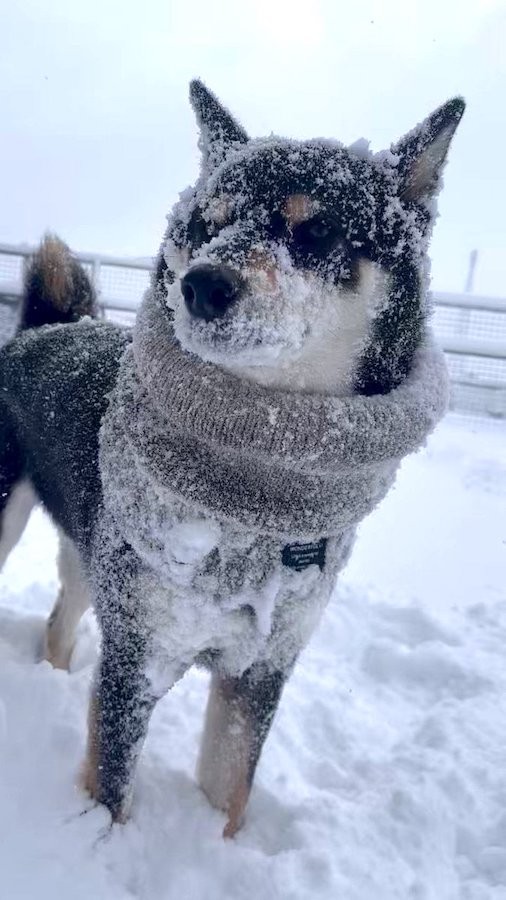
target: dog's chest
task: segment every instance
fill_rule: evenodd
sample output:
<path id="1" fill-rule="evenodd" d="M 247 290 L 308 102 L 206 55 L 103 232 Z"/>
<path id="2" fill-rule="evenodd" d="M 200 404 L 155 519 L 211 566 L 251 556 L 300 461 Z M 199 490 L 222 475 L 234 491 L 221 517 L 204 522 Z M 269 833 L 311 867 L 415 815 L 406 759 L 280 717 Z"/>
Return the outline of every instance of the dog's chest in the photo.
<path id="1" fill-rule="evenodd" d="M 146 611 L 157 651 L 154 655 L 160 667 L 157 677 L 162 683 L 167 662 L 176 658 L 183 667 L 199 659 L 205 663 L 219 659 L 220 668 L 236 676 L 262 657 L 277 668 L 288 668 L 309 638 L 331 594 L 336 575 L 336 561 L 349 553 L 352 538 L 288 545 L 264 535 L 247 535 L 211 519 L 187 517 L 172 525 L 157 560 L 152 555 L 142 577 L 148 581 L 141 590 L 147 599 Z"/>
<path id="2" fill-rule="evenodd" d="M 326 538 L 306 543 L 284 541 L 277 536 L 248 532 L 209 516 L 192 514 L 183 504 L 178 503 L 173 506 L 164 528 L 157 532 L 154 523 L 150 541 L 136 547 L 142 558 L 155 570 L 160 582 L 173 592 L 205 598 L 225 611 L 248 607 L 255 613 L 258 629 L 268 634 L 273 610 L 279 595 L 288 591 L 295 594 L 310 582 L 315 585 L 326 580 L 328 542 Z"/>
<path id="3" fill-rule="evenodd" d="M 300 543 L 279 531 L 248 527 L 238 516 L 219 515 L 210 502 L 207 510 L 193 498 L 195 467 L 186 470 L 181 444 L 167 433 L 159 455 L 154 447 L 144 454 L 125 435 L 123 413 L 118 405 L 118 423 L 114 421 L 115 408 L 103 436 L 101 460 L 105 505 L 117 531 L 136 552 L 146 584 L 141 590 L 143 615 L 158 648 L 157 658 L 189 665 L 196 658 L 217 652 L 225 671 L 238 674 L 263 655 L 280 668 L 288 668 L 311 633 L 331 593 L 337 574 L 347 560 L 355 530 L 353 526 L 341 529 L 337 536 L 315 535 L 313 540 Z M 172 453 L 185 477 L 182 483 L 167 478 L 157 467 L 160 459 L 165 467 L 168 455 Z M 237 507 L 244 486 L 239 480 L 234 488 Z M 206 478 L 207 470 L 203 464 L 198 467 L 199 484 Z"/>

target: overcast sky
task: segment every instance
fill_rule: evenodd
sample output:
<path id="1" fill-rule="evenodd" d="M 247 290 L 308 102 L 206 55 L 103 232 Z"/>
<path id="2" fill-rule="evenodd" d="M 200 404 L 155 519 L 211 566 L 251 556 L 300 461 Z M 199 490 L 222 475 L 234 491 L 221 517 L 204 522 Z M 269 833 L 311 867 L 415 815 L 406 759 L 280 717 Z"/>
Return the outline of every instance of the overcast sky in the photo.
<path id="1" fill-rule="evenodd" d="M 200 75 L 254 136 L 275 132 L 296 138 L 328 136 L 347 143 L 364 136 L 376 151 L 388 145 L 446 99 L 459 92 L 469 103 L 451 152 L 433 245 L 433 287 L 445 290 L 462 290 L 470 249 L 480 249 L 474 291 L 506 296 L 506 101 L 506 0 L 257 0 L 146 0 L 139 2 L 108 0 L 19 0 L 1 8 L 0 105 L 0 242 L 35 243 L 46 228 L 54 229 L 75 249 L 134 255 L 154 255 L 163 232 L 165 216 L 180 191 L 195 179 L 198 169 L 195 127 L 187 99 L 189 78 Z"/>

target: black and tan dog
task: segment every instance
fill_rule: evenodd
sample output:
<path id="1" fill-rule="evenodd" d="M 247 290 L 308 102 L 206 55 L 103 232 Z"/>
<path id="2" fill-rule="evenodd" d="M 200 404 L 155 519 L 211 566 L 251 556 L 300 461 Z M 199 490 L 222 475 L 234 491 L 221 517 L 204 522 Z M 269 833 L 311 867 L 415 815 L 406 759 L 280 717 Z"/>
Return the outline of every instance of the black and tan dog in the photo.
<path id="1" fill-rule="evenodd" d="M 0 557 L 12 546 L 8 523 L 14 518 L 21 484 L 31 485 L 64 535 L 66 566 L 63 589 L 48 624 L 48 656 L 56 665 L 67 665 L 78 619 L 91 598 L 102 629 L 101 654 L 91 698 L 85 785 L 119 822 L 128 815 L 136 763 L 156 700 L 195 662 L 209 666 L 213 676 L 199 771 L 200 782 L 213 803 L 229 814 L 225 834 L 232 835 L 242 820 L 255 768 L 285 682 L 331 594 L 337 574 L 348 557 L 357 523 L 387 492 L 401 456 L 418 446 L 441 413 L 443 368 L 427 342 L 427 249 L 442 166 L 465 105 L 452 99 L 386 153 L 375 155 L 331 141 L 252 140 L 200 81 L 192 83 L 191 95 L 201 130 L 202 172 L 195 187 L 186 191 L 175 208 L 133 335 L 109 324 L 88 322 L 24 332 L 0 352 Z"/>

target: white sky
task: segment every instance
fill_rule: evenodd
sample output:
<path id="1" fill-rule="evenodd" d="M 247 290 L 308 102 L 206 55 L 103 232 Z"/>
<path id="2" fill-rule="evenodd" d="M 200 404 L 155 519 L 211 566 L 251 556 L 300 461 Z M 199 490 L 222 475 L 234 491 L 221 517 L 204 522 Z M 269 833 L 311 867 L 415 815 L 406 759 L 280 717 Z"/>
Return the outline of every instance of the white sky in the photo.
<path id="1" fill-rule="evenodd" d="M 365 0 L 344 3 L 339 0 L 147 0 L 143 3 L 89 0 L 22 0 L 2 6 L 0 76 L 0 241 L 34 243 L 49 226 L 76 249 L 138 255 L 154 255 L 164 229 L 164 218 L 180 190 L 195 179 L 198 168 L 195 127 L 187 99 L 189 78 L 200 75 L 254 136 L 274 132 L 294 137 L 329 136 L 348 143 L 364 135 L 376 150 L 388 145 L 443 101 L 458 92 L 467 98 L 468 109 L 456 137 L 447 171 L 433 247 L 433 286 L 439 289 L 462 290 L 471 248 L 480 251 L 474 291 L 506 296 L 506 188 L 504 139 L 506 131 L 506 0 Z"/>

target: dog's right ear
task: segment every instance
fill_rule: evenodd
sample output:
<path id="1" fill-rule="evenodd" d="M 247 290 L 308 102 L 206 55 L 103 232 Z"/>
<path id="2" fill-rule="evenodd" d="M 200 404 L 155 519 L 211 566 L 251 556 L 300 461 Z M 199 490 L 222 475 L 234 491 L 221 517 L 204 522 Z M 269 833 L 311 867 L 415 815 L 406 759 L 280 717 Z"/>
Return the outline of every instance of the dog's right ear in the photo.
<path id="1" fill-rule="evenodd" d="M 200 131 L 199 146 L 203 155 L 204 166 L 209 170 L 220 164 L 234 144 L 245 144 L 248 140 L 248 136 L 242 127 L 198 78 L 190 82 L 190 100 L 195 112 Z"/>
<path id="2" fill-rule="evenodd" d="M 441 185 L 441 174 L 452 138 L 465 110 L 465 101 L 460 97 L 455 97 L 438 108 L 423 122 L 390 149 L 400 158 L 397 169 L 400 180 L 400 195 L 403 200 L 408 201 L 420 202 L 436 195 Z"/>

